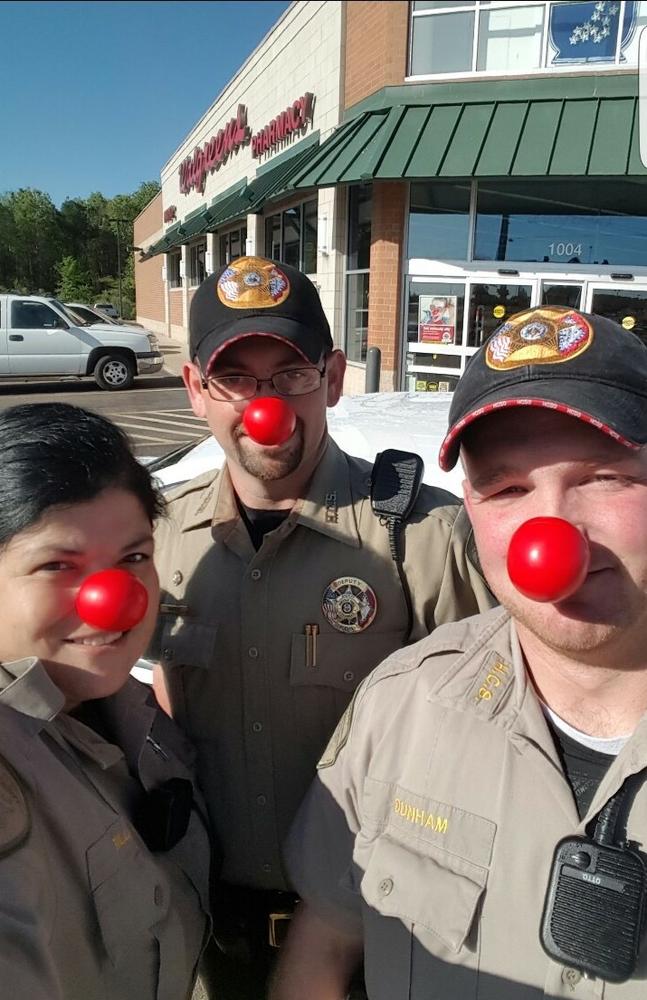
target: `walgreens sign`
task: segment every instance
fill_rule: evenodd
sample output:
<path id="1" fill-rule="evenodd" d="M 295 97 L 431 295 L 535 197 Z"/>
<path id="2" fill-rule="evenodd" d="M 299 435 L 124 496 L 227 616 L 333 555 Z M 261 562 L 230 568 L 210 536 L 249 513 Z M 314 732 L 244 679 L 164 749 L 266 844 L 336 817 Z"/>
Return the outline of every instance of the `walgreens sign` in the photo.
<path id="1" fill-rule="evenodd" d="M 304 128 L 312 118 L 314 95 L 307 91 L 303 96 L 294 101 L 290 106 L 261 129 L 252 137 L 252 157 L 259 157 L 265 152 L 273 149 L 294 132 Z"/>
<path id="2" fill-rule="evenodd" d="M 207 175 L 214 172 L 235 152 L 242 146 L 252 143 L 252 156 L 256 158 L 273 149 L 292 134 L 303 129 L 312 121 L 314 100 L 314 94 L 307 92 L 252 136 L 247 121 L 247 107 L 242 104 L 238 106 L 236 117 L 231 119 L 228 123 L 200 147 L 196 147 L 192 155 L 186 158 L 179 167 L 180 192 L 187 194 L 194 188 L 200 193 L 204 192 Z"/>
<path id="3" fill-rule="evenodd" d="M 196 147 L 192 156 L 186 158 L 179 167 L 181 193 L 188 194 L 193 187 L 202 194 L 205 186 L 207 174 L 215 171 L 226 161 L 230 154 L 249 142 L 251 131 L 247 124 L 247 108 L 242 104 L 238 106 L 236 118 L 232 118 L 229 122 L 205 143 L 202 148 Z"/>

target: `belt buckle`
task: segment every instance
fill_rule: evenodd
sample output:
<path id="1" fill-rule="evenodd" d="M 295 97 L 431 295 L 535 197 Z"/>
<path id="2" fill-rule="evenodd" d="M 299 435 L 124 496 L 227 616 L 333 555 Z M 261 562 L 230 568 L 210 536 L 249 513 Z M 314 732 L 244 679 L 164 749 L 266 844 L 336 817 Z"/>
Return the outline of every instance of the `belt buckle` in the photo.
<path id="1" fill-rule="evenodd" d="M 283 944 L 288 930 L 288 925 L 292 918 L 293 913 L 289 911 L 282 911 L 269 913 L 268 918 L 269 943 L 272 948 L 279 948 Z"/>

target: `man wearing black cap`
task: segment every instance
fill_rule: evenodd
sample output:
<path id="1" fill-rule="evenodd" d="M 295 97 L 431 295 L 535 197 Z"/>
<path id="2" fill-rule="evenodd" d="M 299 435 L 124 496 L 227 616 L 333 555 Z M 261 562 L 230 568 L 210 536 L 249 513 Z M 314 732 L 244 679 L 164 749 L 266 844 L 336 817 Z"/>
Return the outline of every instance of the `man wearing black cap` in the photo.
<path id="1" fill-rule="evenodd" d="M 411 592 L 411 621 L 397 566 L 391 556 L 389 532 L 370 507 L 370 464 L 345 455 L 327 436 L 326 409 L 341 397 L 345 355 L 335 348 L 315 286 L 298 269 L 250 256 L 236 260 L 207 279 L 195 293 L 190 314 L 190 361 L 183 373 L 194 413 L 205 418 L 227 457 L 223 471 L 205 474 L 172 494 L 169 517 L 159 529 L 156 554 L 164 593 L 155 653 L 161 659 L 173 713 L 197 747 L 199 771 L 222 856 L 221 882 L 214 894 L 217 939 L 224 953 L 214 974 L 217 996 L 259 1000 L 271 950 L 283 935 L 295 901 L 283 867 L 282 844 L 321 753 L 358 683 L 380 660 L 411 637 L 417 639 L 439 624 L 493 606 L 493 598 L 469 557 L 470 525 L 452 495 L 423 486 L 404 530 L 403 574 Z M 243 420 L 248 407 L 270 397 L 284 401 L 294 424 L 276 443 L 259 443 Z"/>
<path id="2" fill-rule="evenodd" d="M 369 1000 L 537 1000 L 551 998 L 643 1000 L 647 975 L 647 367 L 647 345 L 607 318 L 547 306 L 510 317 L 474 356 L 456 389 L 439 461 L 446 470 L 463 462 L 465 496 L 484 573 L 503 606 L 439 630 L 389 657 L 360 687 L 319 765 L 318 775 L 295 822 L 287 850 L 288 871 L 303 900 L 285 946 L 271 1000 L 339 1000 L 363 951 Z"/>

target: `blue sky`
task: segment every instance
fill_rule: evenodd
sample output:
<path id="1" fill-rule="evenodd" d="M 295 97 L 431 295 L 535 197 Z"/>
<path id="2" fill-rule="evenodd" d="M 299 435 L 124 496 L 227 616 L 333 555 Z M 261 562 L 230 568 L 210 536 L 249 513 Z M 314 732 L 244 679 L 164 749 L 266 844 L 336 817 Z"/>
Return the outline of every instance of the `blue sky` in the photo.
<path id="1" fill-rule="evenodd" d="M 289 4 L 272 0 L 227 2 L 98 0 L 83 2 L 0 2 L 0 95 L 0 193 L 28 186 L 47 192 L 58 206 L 66 197 L 84 197 L 96 190 L 108 197 L 135 190 L 141 181 L 159 178 L 160 169 L 224 86 Z"/>

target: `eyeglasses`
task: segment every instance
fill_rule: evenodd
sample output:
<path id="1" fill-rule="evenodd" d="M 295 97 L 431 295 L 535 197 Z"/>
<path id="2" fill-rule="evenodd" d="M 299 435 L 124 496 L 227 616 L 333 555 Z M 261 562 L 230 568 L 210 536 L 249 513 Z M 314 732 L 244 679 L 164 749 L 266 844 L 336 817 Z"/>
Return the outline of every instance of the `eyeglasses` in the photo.
<path id="1" fill-rule="evenodd" d="M 271 378 L 259 379 L 253 376 L 239 375 L 202 377 L 202 387 L 206 389 L 213 400 L 232 402 L 250 399 L 256 395 L 260 386 L 269 383 L 277 394 L 288 397 L 305 395 L 317 391 L 326 372 L 325 362 L 322 369 L 312 367 L 287 370 L 275 373 Z"/>

